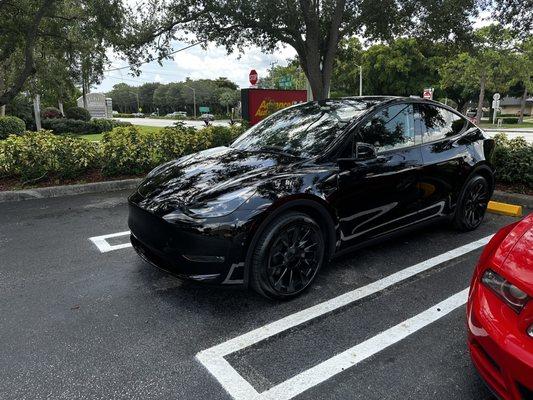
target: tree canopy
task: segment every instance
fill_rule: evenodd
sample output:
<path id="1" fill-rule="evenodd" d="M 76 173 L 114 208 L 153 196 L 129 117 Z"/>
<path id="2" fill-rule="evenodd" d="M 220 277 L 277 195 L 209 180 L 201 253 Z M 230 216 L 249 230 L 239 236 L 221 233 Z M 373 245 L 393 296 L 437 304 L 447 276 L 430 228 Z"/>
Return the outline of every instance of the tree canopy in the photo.
<path id="1" fill-rule="evenodd" d="M 62 80 L 57 90 L 71 90 L 73 85 L 81 85 L 86 88 L 100 79 L 104 66 L 107 61 L 106 50 L 121 37 L 125 11 L 121 0 L 19 0 L 15 1 L 8 0 L 0 2 L 0 105 L 7 104 L 22 90 L 43 87 L 52 88 L 56 83 L 46 84 L 49 79 L 53 81 L 55 76 Z M 32 82 L 27 81 L 32 77 Z"/>
<path id="2" fill-rule="evenodd" d="M 470 31 L 471 19 L 478 11 L 477 0 L 443 0 L 438 2 L 421 0 L 415 0 L 378 2 L 370 0 L 276 0 L 264 1 L 242 0 L 171 0 L 167 2 L 152 2 L 142 14 L 150 17 L 134 20 L 129 28 L 130 33 L 123 49 L 133 63 L 143 59 L 155 49 L 161 57 L 168 55 L 172 41 L 182 35 L 193 34 L 197 40 L 213 42 L 226 47 L 229 52 L 250 45 L 257 45 L 268 51 L 274 51 L 281 43 L 293 47 L 297 53 L 300 64 L 311 85 L 315 98 L 324 99 L 329 93 L 335 58 L 339 41 L 354 34 L 358 34 L 369 40 L 390 40 L 405 35 L 415 35 L 433 39 L 452 40 L 465 39 Z"/>

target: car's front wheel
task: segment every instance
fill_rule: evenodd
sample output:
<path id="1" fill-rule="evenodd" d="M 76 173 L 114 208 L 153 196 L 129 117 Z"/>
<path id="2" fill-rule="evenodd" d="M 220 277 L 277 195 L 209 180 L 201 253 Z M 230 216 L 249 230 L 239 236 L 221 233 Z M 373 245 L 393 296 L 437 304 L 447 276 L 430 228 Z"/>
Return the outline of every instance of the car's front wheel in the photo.
<path id="1" fill-rule="evenodd" d="M 460 196 L 456 209 L 454 219 L 454 226 L 458 229 L 464 231 L 468 231 L 476 229 L 482 223 L 490 198 L 490 188 L 486 179 L 479 175 L 474 175 L 465 185 Z"/>
<path id="2" fill-rule="evenodd" d="M 299 212 L 287 212 L 274 219 L 260 234 L 252 253 L 250 269 L 250 284 L 257 292 L 266 297 L 280 299 L 288 299 L 298 295 L 310 286 L 325 261 L 326 246 L 324 236 L 321 227 L 314 219 L 307 215 Z"/>

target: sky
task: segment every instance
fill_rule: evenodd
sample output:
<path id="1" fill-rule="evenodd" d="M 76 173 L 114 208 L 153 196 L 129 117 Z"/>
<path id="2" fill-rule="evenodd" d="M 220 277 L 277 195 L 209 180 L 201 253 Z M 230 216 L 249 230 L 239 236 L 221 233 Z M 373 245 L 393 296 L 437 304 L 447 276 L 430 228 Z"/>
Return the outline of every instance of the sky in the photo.
<path id="1" fill-rule="evenodd" d="M 135 77 L 129 74 L 129 69 L 106 72 L 102 83 L 92 88 L 92 92 L 106 92 L 112 89 L 113 85 L 123 82 L 133 86 L 141 85 L 146 82 L 159 82 L 164 83 L 182 81 L 189 77 L 193 79 L 215 79 L 219 77 L 226 77 L 236 83 L 242 88 L 249 87 L 248 75 L 252 68 L 258 72 L 259 78 L 266 76 L 271 64 L 286 65 L 287 60 L 296 56 L 296 52 L 291 47 L 283 47 L 272 54 L 264 53 L 259 47 L 248 47 L 243 54 L 235 53 L 228 55 L 224 48 L 210 43 L 205 50 L 199 45 L 175 54 L 173 59 L 165 60 L 162 67 L 155 61 L 141 66 L 142 75 Z M 117 58 L 111 52 L 109 56 L 112 65 L 108 69 L 126 66 L 126 62 Z M 186 47 L 189 43 L 175 42 L 174 50 Z"/>

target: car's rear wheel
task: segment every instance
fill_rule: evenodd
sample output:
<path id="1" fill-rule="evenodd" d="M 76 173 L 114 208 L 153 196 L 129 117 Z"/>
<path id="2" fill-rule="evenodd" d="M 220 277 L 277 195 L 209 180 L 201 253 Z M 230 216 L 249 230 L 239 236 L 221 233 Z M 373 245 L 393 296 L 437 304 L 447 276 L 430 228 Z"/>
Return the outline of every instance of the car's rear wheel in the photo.
<path id="1" fill-rule="evenodd" d="M 257 292 L 266 297 L 280 299 L 287 299 L 297 296 L 310 286 L 324 262 L 326 249 L 324 236 L 320 225 L 312 218 L 305 214 L 297 212 L 287 212 L 274 219 L 260 234 L 253 251 L 251 261 L 250 281 L 251 285 Z"/>
<path id="2" fill-rule="evenodd" d="M 460 196 L 456 209 L 454 219 L 454 226 L 458 229 L 464 231 L 468 231 L 476 229 L 482 223 L 490 198 L 490 188 L 486 179 L 479 175 L 474 175 L 465 185 Z"/>

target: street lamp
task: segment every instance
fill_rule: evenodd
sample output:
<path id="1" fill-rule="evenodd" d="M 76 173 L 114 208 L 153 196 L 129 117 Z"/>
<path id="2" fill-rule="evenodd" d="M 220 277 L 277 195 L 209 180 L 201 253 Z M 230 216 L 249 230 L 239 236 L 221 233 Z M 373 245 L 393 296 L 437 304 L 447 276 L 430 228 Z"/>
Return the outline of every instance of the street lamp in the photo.
<path id="1" fill-rule="evenodd" d="M 193 110 L 194 118 L 196 118 L 196 104 L 195 89 L 192 87 L 185 84 L 184 85 L 184 86 L 192 90 L 193 94 Z"/>
<path id="2" fill-rule="evenodd" d="M 362 66 L 360 65 L 355 64 L 359 69 L 359 96 L 362 96 Z"/>

